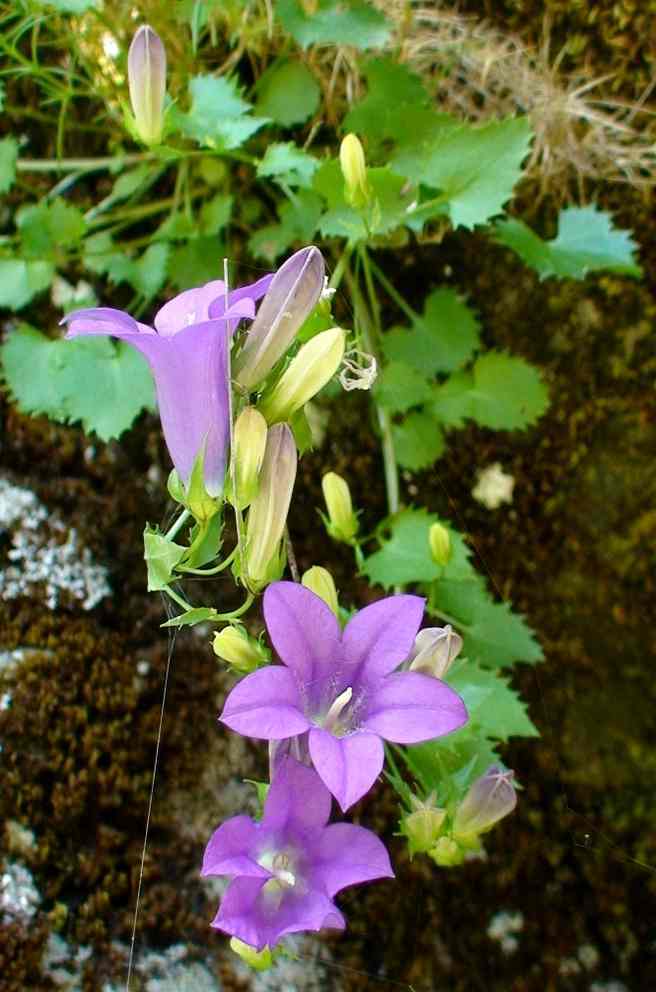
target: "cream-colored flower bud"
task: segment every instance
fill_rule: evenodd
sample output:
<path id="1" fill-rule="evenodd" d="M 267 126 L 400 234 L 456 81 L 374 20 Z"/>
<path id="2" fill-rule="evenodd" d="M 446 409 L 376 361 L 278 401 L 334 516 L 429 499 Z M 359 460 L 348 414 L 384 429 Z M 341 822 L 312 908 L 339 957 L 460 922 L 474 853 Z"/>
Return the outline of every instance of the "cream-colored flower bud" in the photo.
<path id="1" fill-rule="evenodd" d="M 358 521 L 353 509 L 349 486 L 345 479 L 333 472 L 329 472 L 322 477 L 322 489 L 328 512 L 327 528 L 330 535 L 334 540 L 351 543 L 358 530 Z"/>
<path id="2" fill-rule="evenodd" d="M 213 646 L 214 653 L 229 664 L 233 668 L 240 672 L 249 673 L 260 667 L 264 659 L 258 648 L 257 642 L 250 638 L 242 626 L 234 625 L 228 625 L 214 635 Z"/>
<path id="3" fill-rule="evenodd" d="M 430 527 L 429 534 L 429 543 L 431 555 L 436 564 L 442 566 L 446 566 L 450 560 L 452 551 L 449 531 L 441 523 L 437 522 Z"/>
<path id="4" fill-rule="evenodd" d="M 363 147 L 358 137 L 351 132 L 342 140 L 340 148 L 340 164 L 345 183 L 345 195 L 347 202 L 357 209 L 364 207 L 369 201 L 371 197 L 371 190 L 367 177 L 366 162 Z"/>
<path id="5" fill-rule="evenodd" d="M 453 631 L 451 624 L 445 627 L 425 628 L 419 631 L 415 639 L 415 644 L 410 659 L 409 670 L 428 675 L 441 679 L 446 675 L 452 663 L 458 655 L 463 645 L 462 637 Z"/>
<path id="6" fill-rule="evenodd" d="M 334 580 L 330 572 L 325 568 L 318 566 L 313 566 L 304 573 L 302 577 L 302 584 L 313 592 L 323 600 L 330 608 L 335 615 L 338 616 L 338 596 Z"/>
<path id="7" fill-rule="evenodd" d="M 236 498 L 230 501 L 238 503 L 240 510 L 252 503 L 258 489 L 258 480 L 265 451 L 267 435 L 267 423 L 263 416 L 253 407 L 246 407 L 236 420 L 234 428 L 234 447 Z"/>
<path id="8" fill-rule="evenodd" d="M 162 137 L 166 88 L 166 53 L 163 43 L 155 31 L 145 24 L 139 28 L 133 38 L 128 54 L 128 79 L 130 98 L 137 135 L 148 146 L 159 144 Z"/>
<path id="9" fill-rule="evenodd" d="M 501 819 L 513 811 L 517 802 L 517 794 L 513 784 L 514 772 L 504 769 L 499 765 L 492 765 L 485 773 L 472 784 L 456 811 L 453 824 L 454 836 L 466 838 L 486 832 Z"/>
<path id="10" fill-rule="evenodd" d="M 325 386 L 339 368 L 345 348 L 345 331 L 336 327 L 317 334 L 300 349 L 269 395 L 264 397 L 259 408 L 269 424 L 287 420 L 309 400 Z"/>
<path id="11" fill-rule="evenodd" d="M 258 493 L 249 508 L 246 531 L 246 567 L 249 587 L 255 592 L 259 592 L 269 582 L 279 577 L 281 560 L 280 548 L 294 485 L 297 468 L 297 456 L 296 445 L 290 427 L 285 424 L 277 424 L 268 431 Z"/>

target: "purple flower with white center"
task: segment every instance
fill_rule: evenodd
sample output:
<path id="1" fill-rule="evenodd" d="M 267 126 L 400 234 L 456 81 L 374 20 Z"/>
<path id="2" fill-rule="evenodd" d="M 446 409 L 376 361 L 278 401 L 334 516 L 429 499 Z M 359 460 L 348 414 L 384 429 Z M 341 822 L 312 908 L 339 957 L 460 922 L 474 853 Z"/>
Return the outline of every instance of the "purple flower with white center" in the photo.
<path id="1" fill-rule="evenodd" d="M 211 496 L 217 496 L 221 491 L 225 470 L 229 437 L 229 392 L 228 339 L 241 319 L 255 317 L 255 302 L 265 294 L 273 276 L 268 275 L 254 283 L 226 294 L 224 284 L 220 279 L 210 282 L 201 287 L 184 291 L 162 307 L 154 317 L 154 328 L 139 322 L 123 311 L 105 307 L 77 310 L 65 316 L 62 322 L 68 325 L 67 338 L 82 335 L 109 335 L 128 342 L 143 354 L 149 363 L 155 381 L 161 422 L 169 453 L 181 480 L 187 485 L 197 456 L 203 450 L 205 487 Z"/>
<path id="2" fill-rule="evenodd" d="M 266 946 L 273 947 L 284 935 L 301 931 L 317 931 L 323 928 L 344 929 L 345 920 L 332 898 L 347 886 L 393 875 L 387 851 L 381 841 L 368 829 L 344 823 L 328 824 L 331 805 L 330 794 L 312 769 L 286 756 L 278 766 L 266 800 L 262 822 L 255 822 L 245 814 L 230 819 L 215 831 L 204 853 L 202 876 L 226 875 L 232 877 L 212 926 L 227 933 L 260 950 Z"/>
<path id="3" fill-rule="evenodd" d="M 395 669 L 410 655 L 423 615 L 425 599 L 408 594 L 385 598 L 356 613 L 342 633 L 337 619 L 325 602 L 304 586 L 287 581 L 270 584 L 264 595 L 264 617 L 272 643 L 284 665 L 269 665 L 247 676 L 229 693 L 220 720 L 242 735 L 276 741 L 307 734 L 307 745 L 314 768 L 344 811 L 368 791 L 383 768 L 384 750 L 382 739 L 407 745 L 435 738 L 461 727 L 468 718 L 463 701 L 449 686 L 430 676 Z"/>

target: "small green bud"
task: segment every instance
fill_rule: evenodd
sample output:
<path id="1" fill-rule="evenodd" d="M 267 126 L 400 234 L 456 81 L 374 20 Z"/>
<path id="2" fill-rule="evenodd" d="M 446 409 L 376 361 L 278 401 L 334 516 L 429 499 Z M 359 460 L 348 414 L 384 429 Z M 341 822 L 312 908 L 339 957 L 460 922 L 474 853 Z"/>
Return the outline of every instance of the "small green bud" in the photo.
<path id="1" fill-rule="evenodd" d="M 150 147 L 161 143 L 164 117 L 164 106 L 166 91 L 166 54 L 163 43 L 155 31 L 147 25 L 142 25 L 135 34 L 128 53 L 128 77 L 129 91 L 136 131 L 142 142 Z"/>
<path id="2" fill-rule="evenodd" d="M 429 534 L 429 543 L 431 555 L 436 564 L 442 566 L 446 566 L 450 560 L 452 551 L 451 546 L 451 539 L 448 531 L 441 523 L 435 523 L 430 527 Z"/>
<path id="3" fill-rule="evenodd" d="M 212 646 L 215 654 L 226 662 L 233 668 L 240 672 L 249 673 L 260 667 L 264 659 L 257 642 L 249 636 L 241 625 L 228 625 L 215 634 Z"/>
<path id="4" fill-rule="evenodd" d="M 340 164 L 345 183 L 345 198 L 350 205 L 357 209 L 365 207 L 371 198 L 372 192 L 367 177 L 367 170 L 363 147 L 358 137 L 351 132 L 342 140 L 340 148 Z"/>
<path id="5" fill-rule="evenodd" d="M 236 420 L 234 428 L 234 452 L 237 499 L 240 510 L 252 503 L 258 489 L 258 479 L 265 451 L 267 435 L 267 423 L 263 416 L 253 407 L 246 407 Z"/>
<path id="6" fill-rule="evenodd" d="M 325 386 L 338 369 L 344 353 L 345 343 L 345 331 L 336 327 L 318 334 L 302 346 L 272 390 L 262 401 L 260 405 L 261 412 L 270 424 L 289 420 L 293 414 Z"/>
<path id="7" fill-rule="evenodd" d="M 195 460 L 186 493 L 184 502 L 198 523 L 206 522 L 213 518 L 220 510 L 222 504 L 221 499 L 211 496 L 207 491 L 204 478 L 204 450 L 202 447 Z"/>
<path id="8" fill-rule="evenodd" d="M 452 838 L 444 836 L 439 839 L 434 847 L 428 852 L 430 856 L 436 864 L 442 867 L 450 867 L 462 865 L 466 856 L 459 846 Z"/>
<path id="9" fill-rule="evenodd" d="M 284 560 L 281 550 L 281 543 L 295 481 L 297 466 L 297 452 L 292 432 L 287 424 L 275 424 L 268 432 L 261 472 L 259 490 L 249 509 L 246 530 L 246 563 L 248 584 L 252 591 L 258 592 L 281 574 Z"/>
<path id="10" fill-rule="evenodd" d="M 401 832 L 408 838 L 410 857 L 417 853 L 426 853 L 436 844 L 447 813 L 446 809 L 436 807 L 424 806 L 403 817 L 400 826 Z"/>
<path id="11" fill-rule="evenodd" d="M 302 585 L 309 589 L 322 599 L 331 609 L 335 616 L 339 615 L 338 599 L 336 587 L 332 576 L 329 571 L 322 567 L 318 566 L 313 566 L 304 573 L 302 577 Z"/>
<path id="12" fill-rule="evenodd" d="M 185 488 L 176 470 L 172 469 L 168 477 L 167 484 L 167 489 L 172 499 L 181 504 L 185 504 L 186 498 Z"/>
<path id="13" fill-rule="evenodd" d="M 322 488 L 328 512 L 328 521 L 327 528 L 330 535 L 334 540 L 351 543 L 358 530 L 358 521 L 353 509 L 349 487 L 345 479 L 332 471 L 322 477 Z"/>
<path id="14" fill-rule="evenodd" d="M 273 957 L 270 949 L 267 945 L 260 951 L 233 936 L 230 941 L 230 948 L 235 953 L 247 964 L 255 970 L 260 971 L 268 970 L 273 965 Z"/>

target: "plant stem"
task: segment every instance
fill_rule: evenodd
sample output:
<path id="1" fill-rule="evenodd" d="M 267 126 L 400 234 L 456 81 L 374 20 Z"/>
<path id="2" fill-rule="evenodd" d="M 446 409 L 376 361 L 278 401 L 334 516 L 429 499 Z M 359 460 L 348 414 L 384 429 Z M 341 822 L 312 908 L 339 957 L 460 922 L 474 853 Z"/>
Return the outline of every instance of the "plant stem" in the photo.
<path id="1" fill-rule="evenodd" d="M 178 594 L 167 585 L 164 587 L 163 591 L 180 606 L 184 609 L 185 612 L 188 612 L 194 608 Z"/>
<path id="2" fill-rule="evenodd" d="M 192 515 L 188 509 L 184 509 L 180 515 L 163 537 L 167 540 L 173 539 L 187 520 Z"/>
<path id="3" fill-rule="evenodd" d="M 210 576 L 218 574 L 230 565 L 234 559 L 239 548 L 236 546 L 225 560 L 218 565 L 209 569 L 195 568 L 182 565 L 176 566 L 177 571 L 196 576 Z"/>
<path id="4" fill-rule="evenodd" d="M 245 601 L 239 608 L 231 612 L 217 615 L 214 619 L 216 621 L 227 621 L 238 618 L 244 614 L 250 607 L 254 601 L 254 595 L 249 592 Z"/>
<path id="5" fill-rule="evenodd" d="M 150 152 L 134 153 L 122 156 L 110 156 L 94 158 L 29 159 L 24 158 L 16 160 L 16 171 L 35 172 L 72 171 L 95 171 L 129 165 L 145 161 L 154 160 L 158 158 L 157 154 Z"/>
<path id="6" fill-rule="evenodd" d="M 399 293 L 393 285 L 374 261 L 369 258 L 369 263 L 376 278 L 380 284 L 397 305 L 409 318 L 413 322 L 417 320 L 419 315 L 412 308 Z"/>

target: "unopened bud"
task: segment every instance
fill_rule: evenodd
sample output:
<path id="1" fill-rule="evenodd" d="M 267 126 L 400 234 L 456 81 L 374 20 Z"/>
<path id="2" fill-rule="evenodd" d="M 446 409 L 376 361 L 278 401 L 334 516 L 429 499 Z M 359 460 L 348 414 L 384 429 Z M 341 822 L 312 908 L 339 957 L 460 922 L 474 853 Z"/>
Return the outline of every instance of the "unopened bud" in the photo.
<path id="1" fill-rule="evenodd" d="M 186 499 L 186 495 L 184 486 L 176 470 L 177 469 L 172 469 L 167 480 L 167 489 L 172 499 L 176 502 L 184 504 Z"/>
<path id="2" fill-rule="evenodd" d="M 410 656 L 409 670 L 442 679 L 445 675 L 462 648 L 463 642 L 462 638 L 452 630 L 451 624 L 445 627 L 423 628 L 416 636 L 413 650 Z"/>
<path id="3" fill-rule="evenodd" d="M 322 489 L 328 512 L 327 528 L 330 535 L 334 540 L 351 543 L 358 530 L 358 521 L 353 509 L 349 486 L 345 479 L 332 471 L 322 477 Z"/>
<path id="4" fill-rule="evenodd" d="M 185 496 L 185 504 L 198 522 L 203 523 L 213 518 L 219 511 L 221 507 L 221 499 L 211 495 L 207 491 L 204 474 L 204 445 L 195 459 Z"/>
<path id="5" fill-rule="evenodd" d="M 336 327 L 317 334 L 300 349 L 269 395 L 265 397 L 260 405 L 260 410 L 269 423 L 277 423 L 288 419 L 328 383 L 339 367 L 344 352 L 345 342 L 345 331 Z"/>
<path id="6" fill-rule="evenodd" d="M 348 203 L 357 209 L 364 207 L 371 198 L 371 189 L 368 182 L 365 157 L 362 145 L 358 137 L 354 134 L 350 133 L 342 140 L 340 148 L 340 163 L 345 182 L 345 197 Z"/>
<path id="7" fill-rule="evenodd" d="M 230 948 L 235 953 L 248 965 L 255 970 L 260 971 L 268 970 L 273 965 L 273 957 L 270 948 L 266 945 L 261 951 L 257 951 L 255 947 L 245 943 L 233 936 L 230 941 Z"/>
<path id="8" fill-rule="evenodd" d="M 438 840 L 442 826 L 446 817 L 446 809 L 436 807 L 422 806 L 402 819 L 400 826 L 402 833 L 408 838 L 410 857 L 417 853 L 425 853 L 435 846 Z"/>
<path id="9" fill-rule="evenodd" d="M 514 810 L 518 798 L 513 783 L 514 773 L 510 770 L 504 770 L 500 765 L 493 765 L 478 779 L 472 784 L 464 798 L 457 808 L 454 819 L 453 830 L 455 838 L 469 838 L 489 830 L 494 824 Z"/>
<path id="10" fill-rule="evenodd" d="M 249 505 L 255 497 L 258 487 L 258 479 L 264 455 L 267 436 L 267 424 L 263 416 L 253 407 L 246 407 L 235 421 L 233 455 L 235 462 L 235 475 L 236 495 L 233 501 L 242 509 Z"/>
<path id="11" fill-rule="evenodd" d="M 268 431 L 258 493 L 249 508 L 246 532 L 246 563 L 249 586 L 257 593 L 269 582 L 279 577 L 282 570 L 280 547 L 295 481 L 297 466 L 297 454 L 295 442 L 290 428 L 285 424 L 277 424 Z"/>
<path id="12" fill-rule="evenodd" d="M 128 53 L 128 77 L 129 91 L 136 129 L 139 137 L 146 145 L 156 145 L 161 141 L 164 115 L 164 105 L 166 90 L 166 53 L 163 43 L 155 31 L 147 25 L 143 25 L 136 31 Z"/>
<path id="13" fill-rule="evenodd" d="M 325 267 L 321 252 L 314 245 L 297 252 L 288 259 L 276 273 L 260 306 L 241 350 L 233 362 L 233 372 L 238 383 L 249 391 L 263 381 L 276 363 L 285 353 L 295 338 L 296 334 L 319 300 L 324 282 Z"/>
<path id="14" fill-rule="evenodd" d="M 445 836 L 439 839 L 434 847 L 428 852 L 437 865 L 444 867 L 451 867 L 461 865 L 465 859 L 465 853 L 452 838 Z"/>
<path id="15" fill-rule="evenodd" d="M 260 667 L 264 659 L 256 641 L 249 637 L 243 627 L 236 625 L 229 625 L 214 635 L 213 646 L 214 653 L 225 661 L 233 668 L 240 672 L 249 673 Z"/>
<path id="16" fill-rule="evenodd" d="M 332 576 L 329 571 L 322 567 L 318 566 L 313 566 L 304 573 L 302 577 L 302 585 L 309 589 L 322 599 L 330 608 L 335 615 L 338 616 L 338 599 L 336 587 Z"/>
<path id="17" fill-rule="evenodd" d="M 449 532 L 443 525 L 438 522 L 433 524 L 430 528 L 429 533 L 429 543 L 431 555 L 436 564 L 442 566 L 446 566 L 451 558 L 451 541 Z"/>

